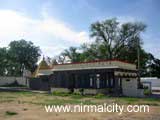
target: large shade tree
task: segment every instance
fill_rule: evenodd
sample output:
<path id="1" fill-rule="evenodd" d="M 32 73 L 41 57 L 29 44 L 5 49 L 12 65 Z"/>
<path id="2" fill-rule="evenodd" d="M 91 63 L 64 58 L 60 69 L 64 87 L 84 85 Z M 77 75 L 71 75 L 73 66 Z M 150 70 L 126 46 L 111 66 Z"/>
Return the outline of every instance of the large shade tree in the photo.
<path id="1" fill-rule="evenodd" d="M 99 21 L 92 24 L 91 25 L 90 32 L 90 36 L 95 39 L 95 42 L 91 44 L 88 48 L 86 46 L 83 53 L 83 54 L 87 54 L 86 59 L 89 57 L 90 60 L 90 58 L 97 59 L 118 59 L 123 60 L 137 64 L 138 60 L 137 59 L 138 50 L 139 50 L 140 56 L 140 62 L 141 70 L 142 72 L 145 68 L 148 56 L 147 55 L 147 54 L 142 47 L 143 42 L 141 38 L 141 33 L 145 31 L 146 25 L 140 22 L 130 22 L 121 24 L 114 18 L 115 19 L 110 19 L 103 21 L 99 22 Z"/>
<path id="2" fill-rule="evenodd" d="M 98 22 L 91 24 L 90 35 L 98 41 L 102 41 L 101 42 L 105 47 L 106 51 L 105 51 L 106 53 L 104 54 L 106 59 L 112 59 L 117 58 L 124 59 L 128 60 L 127 56 L 121 54 L 124 53 L 129 53 L 130 55 L 131 51 L 134 55 L 136 52 L 137 48 L 140 48 L 141 50 L 142 39 L 141 41 L 140 33 L 144 31 L 146 27 L 143 23 L 137 22 L 132 23 L 130 22 L 121 24 L 115 19 L 111 19 L 99 22 Z M 131 60 L 132 62 L 136 59 L 134 57 L 133 60 L 129 59 L 129 61 Z"/>
<path id="3" fill-rule="evenodd" d="M 28 41 L 22 39 L 22 40 L 17 41 L 13 41 L 9 44 L 9 48 L 8 53 L 11 61 L 12 59 L 12 62 L 16 63 L 20 66 L 19 67 L 18 69 L 16 65 L 14 69 L 18 70 L 19 74 L 21 75 L 24 69 L 31 70 L 29 71 L 34 71 L 34 70 L 36 66 L 36 64 L 40 55 L 40 48 L 34 45 L 32 42 Z"/>

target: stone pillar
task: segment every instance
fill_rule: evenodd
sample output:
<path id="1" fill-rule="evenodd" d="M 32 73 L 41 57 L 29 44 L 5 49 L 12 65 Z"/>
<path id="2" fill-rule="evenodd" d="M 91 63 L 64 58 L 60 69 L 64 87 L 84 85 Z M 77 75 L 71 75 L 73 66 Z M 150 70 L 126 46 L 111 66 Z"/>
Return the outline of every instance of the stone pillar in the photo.
<path id="1" fill-rule="evenodd" d="M 120 93 L 120 88 L 119 90 L 120 87 L 118 83 L 118 79 L 120 79 L 118 77 L 114 77 L 114 91 L 115 95 L 119 95 Z"/>

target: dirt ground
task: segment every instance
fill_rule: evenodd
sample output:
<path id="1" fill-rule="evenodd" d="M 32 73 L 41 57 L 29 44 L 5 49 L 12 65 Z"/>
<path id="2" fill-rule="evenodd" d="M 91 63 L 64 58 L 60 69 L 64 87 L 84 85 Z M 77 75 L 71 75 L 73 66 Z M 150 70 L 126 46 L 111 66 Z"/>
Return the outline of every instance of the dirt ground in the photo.
<path id="1" fill-rule="evenodd" d="M 35 100 L 33 97 L 31 97 L 23 95 L 27 98 L 23 98 L 23 96 L 19 95 L 13 97 L 13 95 L 6 95 L 5 93 L 1 94 L 0 92 L 0 120 L 160 120 L 160 106 L 158 106 L 150 105 L 150 111 L 149 113 L 145 112 L 147 113 L 123 113 L 120 115 L 116 113 L 54 113 L 56 112 L 47 113 L 45 110 L 44 105 L 38 104 L 34 104 L 29 102 L 27 103 L 22 102 L 24 99 L 28 101 L 30 100 L 33 101 L 43 99 L 42 95 L 38 96 L 37 95 Z M 6 115 L 6 111 L 10 111 L 18 113 L 15 115 Z M 47 98 L 44 100 L 49 99 L 51 98 Z M 62 99 L 61 96 L 60 99 Z M 8 101 L 6 99 L 7 97 Z"/>
<path id="2" fill-rule="evenodd" d="M 55 112 L 47 113 L 45 110 L 43 106 L 36 105 L 30 104 L 24 104 L 6 103 L 2 103 L 4 104 L 0 104 L 0 120 L 160 120 L 160 107 L 150 107 L 150 112 L 148 113 L 122 113 L 122 115 L 118 115 L 117 113 L 53 113 Z M 7 111 L 13 111 L 19 114 L 12 116 L 6 116 L 5 113 Z"/>

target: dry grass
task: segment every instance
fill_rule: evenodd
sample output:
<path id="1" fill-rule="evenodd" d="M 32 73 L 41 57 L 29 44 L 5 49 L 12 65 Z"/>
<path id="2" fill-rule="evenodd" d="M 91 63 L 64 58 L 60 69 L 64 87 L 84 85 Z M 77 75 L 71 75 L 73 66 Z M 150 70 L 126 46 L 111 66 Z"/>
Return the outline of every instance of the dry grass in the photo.
<path id="1" fill-rule="evenodd" d="M 128 98 L 104 97 L 106 96 L 99 98 L 89 96 L 85 96 L 85 97 L 81 96 L 69 95 L 71 96 L 65 95 L 67 96 L 58 95 L 38 94 L 39 93 L 18 92 L 12 92 L 14 93 L 8 92 L 0 92 L 0 120 L 45 120 L 43 119 L 52 120 L 103 120 L 159 120 L 160 118 L 160 100 L 158 99 L 148 99 L 132 98 Z M 59 105 L 68 104 L 77 104 L 79 103 L 82 102 L 85 104 L 100 104 L 105 102 L 106 103 L 115 103 L 127 105 L 128 104 L 149 104 L 150 106 L 150 112 L 148 113 L 124 113 L 121 115 L 116 114 L 118 113 L 53 113 L 55 112 L 49 113 L 45 112 L 44 105 L 49 104 L 61 104 Z M 12 113 L 16 113 L 18 114 L 12 115 L 6 115 L 6 111 L 10 111 Z"/>

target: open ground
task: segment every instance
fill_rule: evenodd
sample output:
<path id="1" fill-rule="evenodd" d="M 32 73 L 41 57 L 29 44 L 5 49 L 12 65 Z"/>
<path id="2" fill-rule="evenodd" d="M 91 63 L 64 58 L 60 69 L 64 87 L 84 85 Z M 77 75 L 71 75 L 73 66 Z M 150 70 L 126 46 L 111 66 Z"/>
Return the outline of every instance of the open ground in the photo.
<path id="1" fill-rule="evenodd" d="M 0 120 L 45 120 L 43 119 L 52 120 L 104 120 L 159 120 L 160 118 L 160 99 L 152 98 L 140 98 L 118 97 L 112 97 L 100 95 L 94 96 L 85 96 L 69 94 L 47 94 L 27 92 L 0 92 Z M 123 114 L 119 115 L 116 113 L 54 113 L 56 112 L 47 113 L 45 110 L 44 105 L 64 105 L 69 104 L 73 105 L 76 104 L 80 104 L 81 102 L 85 104 L 100 104 L 104 103 L 109 104 L 114 103 L 126 105 L 132 104 L 132 105 L 136 104 L 140 105 L 142 104 L 146 104 L 150 106 L 150 112 L 148 113 L 121 113 Z"/>

